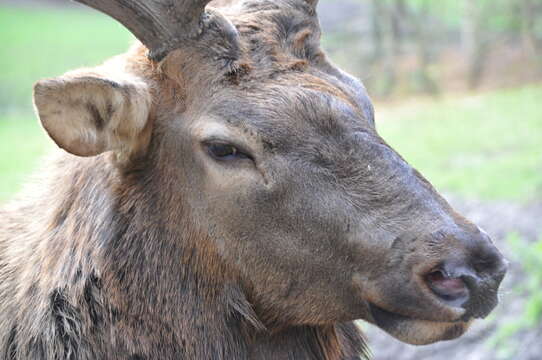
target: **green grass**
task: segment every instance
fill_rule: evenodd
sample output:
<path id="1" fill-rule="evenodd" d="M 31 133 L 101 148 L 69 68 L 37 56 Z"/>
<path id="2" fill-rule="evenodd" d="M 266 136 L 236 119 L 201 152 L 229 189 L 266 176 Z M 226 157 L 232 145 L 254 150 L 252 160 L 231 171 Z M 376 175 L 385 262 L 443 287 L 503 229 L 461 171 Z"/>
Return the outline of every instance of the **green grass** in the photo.
<path id="1" fill-rule="evenodd" d="M 441 190 L 449 190 L 463 195 L 492 199 L 528 200 L 542 194 L 542 85 L 527 88 L 493 92 L 482 95 L 409 102 L 398 105 L 377 104 L 377 121 L 380 132 L 399 152 Z M 31 99 L 32 84 L 40 78 L 60 75 L 66 71 L 84 66 L 92 66 L 127 49 L 133 38 L 123 27 L 107 17 L 92 11 L 40 8 L 36 9 L 0 7 L 0 40 L 3 47 L 0 61 L 0 130 L 0 201 L 6 200 L 19 189 L 24 179 L 35 167 L 50 144 L 32 112 Z"/>
<path id="2" fill-rule="evenodd" d="M 1 115 L 0 130 L 0 172 L 0 200 L 6 199 L 19 190 L 29 172 L 36 168 L 40 160 L 53 145 L 32 115 L 19 114 Z"/>
<path id="3" fill-rule="evenodd" d="M 540 104 L 542 97 L 542 86 L 532 86 L 519 89 L 498 91 L 480 95 L 445 99 L 435 101 L 400 105 L 387 110 L 385 105 L 377 106 L 377 114 L 382 106 L 381 116 L 377 123 L 382 136 L 415 167 L 423 173 L 438 189 L 451 191 L 462 195 L 488 199 L 508 199 L 526 201 L 542 196 L 542 108 Z"/>

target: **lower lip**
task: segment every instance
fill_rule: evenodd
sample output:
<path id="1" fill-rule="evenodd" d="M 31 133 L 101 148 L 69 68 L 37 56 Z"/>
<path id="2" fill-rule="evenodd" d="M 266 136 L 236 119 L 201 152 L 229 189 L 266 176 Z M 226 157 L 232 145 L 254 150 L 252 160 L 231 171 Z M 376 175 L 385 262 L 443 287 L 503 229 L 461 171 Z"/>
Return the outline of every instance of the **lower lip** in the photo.
<path id="1" fill-rule="evenodd" d="M 411 320 L 413 319 L 405 316 L 389 312 L 373 304 L 369 304 L 369 308 L 375 324 L 379 326 L 384 328 L 388 328 L 395 325 L 400 322 Z"/>
<path id="2" fill-rule="evenodd" d="M 382 327 L 387 327 L 394 326 L 400 323 L 408 321 L 414 321 L 418 320 L 423 321 L 428 321 L 436 323 L 444 323 L 440 321 L 434 321 L 422 319 L 418 319 L 395 313 L 390 312 L 375 305 L 370 302 L 369 308 L 375 324 Z M 464 319 L 458 319 L 454 321 L 444 321 L 451 323 L 453 322 L 458 323 L 464 322 Z"/>

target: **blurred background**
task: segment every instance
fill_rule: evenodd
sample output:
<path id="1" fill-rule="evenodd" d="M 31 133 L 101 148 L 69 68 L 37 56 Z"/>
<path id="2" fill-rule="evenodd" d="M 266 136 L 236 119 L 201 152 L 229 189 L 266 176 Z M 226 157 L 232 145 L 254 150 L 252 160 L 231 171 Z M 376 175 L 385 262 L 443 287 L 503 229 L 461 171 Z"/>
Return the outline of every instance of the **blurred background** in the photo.
<path id="1" fill-rule="evenodd" d="M 320 0 L 319 12 L 323 29 L 323 45 L 332 60 L 364 81 L 375 103 L 378 130 L 386 140 L 441 191 L 458 210 L 486 229 L 511 262 L 511 270 L 505 281 L 501 304 L 496 312 L 461 339 L 423 347 L 404 345 L 364 323 L 360 324 L 366 331 L 375 359 L 493 359 L 542 359 L 542 199 L 542 0 Z M 133 38 L 124 28 L 105 16 L 64 0 L 0 0 L 0 203 L 7 201 L 15 194 L 53 145 L 38 125 L 31 103 L 32 84 L 40 78 L 54 76 L 78 67 L 96 65 L 107 58 L 127 49 Z"/>

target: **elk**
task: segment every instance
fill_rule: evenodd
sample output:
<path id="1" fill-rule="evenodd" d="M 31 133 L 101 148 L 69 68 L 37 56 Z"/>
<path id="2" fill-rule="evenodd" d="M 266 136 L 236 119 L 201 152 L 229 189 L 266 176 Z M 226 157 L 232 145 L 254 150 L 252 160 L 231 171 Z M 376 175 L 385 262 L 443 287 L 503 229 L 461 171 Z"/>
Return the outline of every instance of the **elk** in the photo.
<path id="1" fill-rule="evenodd" d="M 7 360 L 66 359 L 310 359 L 343 360 L 368 356 L 364 339 L 354 320 L 363 319 L 410 344 L 424 344 L 460 337 L 475 319 L 487 316 L 497 304 L 498 289 L 507 264 L 486 233 L 454 211 L 432 186 L 376 133 L 372 104 L 362 84 L 333 65 L 320 48 L 316 0 L 242 0 L 225 7 L 207 6 L 208 0 L 77 0 L 119 20 L 139 41 L 126 53 L 95 67 L 36 82 L 33 101 L 43 128 L 59 148 L 40 173 L 38 180 L 0 210 L 0 355 Z"/>

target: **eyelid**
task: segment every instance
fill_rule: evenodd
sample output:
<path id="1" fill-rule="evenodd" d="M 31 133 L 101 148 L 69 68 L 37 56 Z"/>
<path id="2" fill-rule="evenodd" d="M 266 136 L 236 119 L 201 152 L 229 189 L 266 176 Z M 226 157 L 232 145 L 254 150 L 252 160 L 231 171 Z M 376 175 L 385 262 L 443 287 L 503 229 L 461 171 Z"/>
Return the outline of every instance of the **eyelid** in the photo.
<path id="1" fill-rule="evenodd" d="M 209 137 L 202 141 L 203 146 L 208 146 L 214 144 L 228 145 L 231 146 L 235 147 L 238 151 L 238 152 L 243 154 L 249 159 L 254 161 L 254 157 L 249 149 L 243 145 L 242 145 L 237 142 L 219 137 Z"/>

